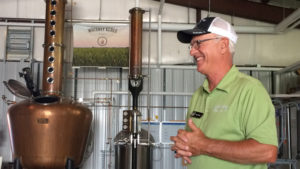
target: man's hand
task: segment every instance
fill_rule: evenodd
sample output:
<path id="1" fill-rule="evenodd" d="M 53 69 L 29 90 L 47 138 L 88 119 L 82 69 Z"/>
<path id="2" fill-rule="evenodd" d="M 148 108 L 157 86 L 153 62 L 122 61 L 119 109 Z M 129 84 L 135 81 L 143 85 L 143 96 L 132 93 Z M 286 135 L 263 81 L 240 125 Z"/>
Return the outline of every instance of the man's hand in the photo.
<path id="1" fill-rule="evenodd" d="M 170 149 L 177 152 L 175 156 L 176 158 L 180 157 L 187 161 L 185 162 L 191 163 L 190 157 L 198 155 L 207 155 L 211 156 L 228 161 L 245 164 L 262 163 L 272 163 L 276 161 L 277 153 L 277 147 L 273 145 L 264 144 L 260 143 L 253 139 L 242 140 L 238 141 L 219 140 L 207 138 L 201 130 L 189 119 L 188 125 L 192 131 L 179 130 L 177 136 L 172 136 L 170 139 L 175 143 Z"/>
<path id="2" fill-rule="evenodd" d="M 208 139 L 200 129 L 193 123 L 192 119 L 188 119 L 188 125 L 192 131 L 180 130 L 178 130 L 178 132 L 177 136 L 171 136 L 170 138 L 173 142 L 174 140 L 174 144 L 171 148 L 171 150 L 176 151 L 176 155 L 175 156 L 176 158 L 181 157 L 187 161 L 188 163 L 192 163 L 189 157 L 197 155 L 205 154 L 204 148 L 208 140 Z"/>

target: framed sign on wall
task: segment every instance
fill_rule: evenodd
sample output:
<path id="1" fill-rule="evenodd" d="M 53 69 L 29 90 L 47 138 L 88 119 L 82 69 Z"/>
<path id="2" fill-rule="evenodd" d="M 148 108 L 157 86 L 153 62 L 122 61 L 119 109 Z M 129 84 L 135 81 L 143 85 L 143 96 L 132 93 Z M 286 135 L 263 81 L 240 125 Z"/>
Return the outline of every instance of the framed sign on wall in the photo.
<path id="1" fill-rule="evenodd" d="M 108 67 L 106 66 L 115 67 L 127 67 L 129 62 L 129 24 L 123 24 L 101 23 L 82 23 L 73 25 L 73 66 L 83 66 Z"/>

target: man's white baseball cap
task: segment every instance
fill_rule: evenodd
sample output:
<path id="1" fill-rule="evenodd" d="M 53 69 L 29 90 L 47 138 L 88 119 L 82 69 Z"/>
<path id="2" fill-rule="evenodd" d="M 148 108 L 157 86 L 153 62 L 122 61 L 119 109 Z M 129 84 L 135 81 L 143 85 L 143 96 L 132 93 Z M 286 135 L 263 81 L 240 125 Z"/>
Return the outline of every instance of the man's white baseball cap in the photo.
<path id="1" fill-rule="evenodd" d="M 235 31 L 230 23 L 226 21 L 219 17 L 207 17 L 200 20 L 193 29 L 179 31 L 177 34 L 177 37 L 180 42 L 185 43 L 190 43 L 191 39 L 195 36 L 202 35 L 210 33 L 212 33 L 226 37 L 232 41 L 234 43 L 236 43 L 238 38 L 238 37 Z"/>

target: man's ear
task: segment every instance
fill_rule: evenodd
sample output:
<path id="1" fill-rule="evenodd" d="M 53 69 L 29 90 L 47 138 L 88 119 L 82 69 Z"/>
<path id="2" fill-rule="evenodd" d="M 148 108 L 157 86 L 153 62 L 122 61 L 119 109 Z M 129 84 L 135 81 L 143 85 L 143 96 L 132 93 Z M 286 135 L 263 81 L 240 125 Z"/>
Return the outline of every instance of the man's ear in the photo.
<path id="1" fill-rule="evenodd" d="M 228 53 L 229 47 L 229 39 L 227 38 L 221 38 L 220 47 L 222 54 L 226 53 L 227 51 Z"/>

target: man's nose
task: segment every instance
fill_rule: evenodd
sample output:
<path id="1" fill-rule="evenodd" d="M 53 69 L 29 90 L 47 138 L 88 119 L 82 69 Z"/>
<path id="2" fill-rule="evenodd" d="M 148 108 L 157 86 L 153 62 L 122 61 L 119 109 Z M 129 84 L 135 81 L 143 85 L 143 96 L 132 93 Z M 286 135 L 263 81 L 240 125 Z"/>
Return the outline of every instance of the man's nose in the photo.
<path id="1" fill-rule="evenodd" d="M 194 56 L 197 51 L 196 49 L 192 47 L 190 50 L 190 55 L 193 56 Z"/>

